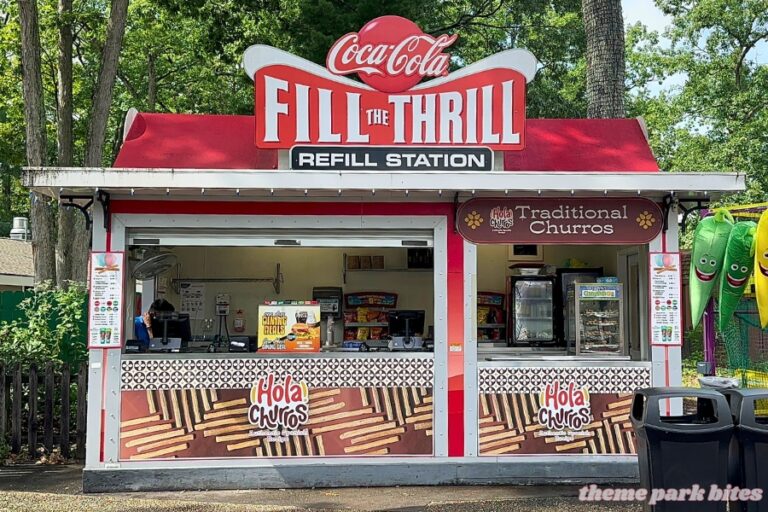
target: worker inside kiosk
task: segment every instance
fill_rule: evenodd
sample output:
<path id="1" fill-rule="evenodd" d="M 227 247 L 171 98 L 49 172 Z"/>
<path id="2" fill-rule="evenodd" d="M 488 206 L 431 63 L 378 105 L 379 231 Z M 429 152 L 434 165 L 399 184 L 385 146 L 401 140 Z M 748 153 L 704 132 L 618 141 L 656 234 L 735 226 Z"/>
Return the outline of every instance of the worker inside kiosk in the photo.
<path id="1" fill-rule="evenodd" d="M 134 338 L 126 342 L 127 352 L 254 352 L 265 353 L 346 351 L 427 351 L 433 348 L 434 277 L 431 248 L 221 247 L 196 247 L 132 248 L 131 269 L 139 304 L 151 304 L 134 318 Z"/>

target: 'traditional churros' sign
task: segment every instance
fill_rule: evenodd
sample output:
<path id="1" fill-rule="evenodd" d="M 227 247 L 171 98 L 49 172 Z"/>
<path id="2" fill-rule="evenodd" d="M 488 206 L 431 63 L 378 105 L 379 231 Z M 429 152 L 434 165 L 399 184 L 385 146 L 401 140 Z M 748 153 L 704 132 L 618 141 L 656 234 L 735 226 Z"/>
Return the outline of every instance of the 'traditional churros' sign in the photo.
<path id="1" fill-rule="evenodd" d="M 654 239 L 661 232 L 663 216 L 659 206 L 651 200 L 640 198 L 476 198 L 461 204 L 456 216 L 458 232 L 467 240 L 474 243 L 537 244 L 557 243 L 580 244 L 609 243 L 636 244 L 646 243 Z"/>

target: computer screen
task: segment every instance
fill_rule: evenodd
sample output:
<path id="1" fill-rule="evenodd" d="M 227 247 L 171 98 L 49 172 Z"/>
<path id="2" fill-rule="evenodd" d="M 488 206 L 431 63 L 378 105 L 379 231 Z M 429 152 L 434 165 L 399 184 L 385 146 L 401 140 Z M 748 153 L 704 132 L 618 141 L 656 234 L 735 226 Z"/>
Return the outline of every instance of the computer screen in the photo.
<path id="1" fill-rule="evenodd" d="M 394 337 L 423 336 L 424 332 L 425 316 L 425 311 L 421 310 L 393 310 L 388 312 L 388 328 L 390 336 Z"/>
<path id="2" fill-rule="evenodd" d="M 167 323 L 167 338 L 179 338 L 183 341 L 190 341 L 192 338 L 191 333 L 190 318 L 188 314 L 168 313 L 158 313 L 152 320 L 152 329 L 154 338 L 162 338 L 164 334 L 164 323 Z"/>

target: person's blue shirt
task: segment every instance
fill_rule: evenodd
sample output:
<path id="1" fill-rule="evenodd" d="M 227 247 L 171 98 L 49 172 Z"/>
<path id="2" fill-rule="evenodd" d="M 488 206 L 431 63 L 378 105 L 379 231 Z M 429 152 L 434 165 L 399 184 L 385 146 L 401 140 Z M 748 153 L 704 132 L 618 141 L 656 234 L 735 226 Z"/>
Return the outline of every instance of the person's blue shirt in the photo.
<path id="1" fill-rule="evenodd" d="M 136 316 L 134 322 L 134 334 L 136 339 L 140 341 L 142 345 L 149 345 L 150 341 L 150 337 L 149 332 L 144 322 L 143 316 Z"/>

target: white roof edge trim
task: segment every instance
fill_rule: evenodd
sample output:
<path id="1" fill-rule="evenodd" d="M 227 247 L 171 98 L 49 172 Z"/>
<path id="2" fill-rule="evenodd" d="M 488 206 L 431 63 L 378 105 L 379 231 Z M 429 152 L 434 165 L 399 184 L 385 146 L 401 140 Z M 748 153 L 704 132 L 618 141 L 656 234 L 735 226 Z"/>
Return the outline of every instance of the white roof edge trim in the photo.
<path id="1" fill-rule="evenodd" d="M 132 107 L 127 111 L 125 118 L 123 129 L 122 142 L 126 142 L 125 141 L 136 118 L 139 114 L 139 112 L 136 108 Z"/>
<path id="2" fill-rule="evenodd" d="M 257 44 L 251 46 L 244 52 L 242 65 L 249 78 L 253 80 L 256 72 L 260 69 L 273 65 L 289 65 L 342 84 L 353 87 L 372 91 L 375 90 L 365 84 L 348 78 L 330 73 L 326 68 L 308 60 L 280 49 L 266 45 Z"/>
<path id="3" fill-rule="evenodd" d="M 526 78 L 526 82 L 529 83 L 533 80 L 537 71 L 538 62 L 533 53 L 525 49 L 510 49 L 489 56 L 459 69 L 445 76 L 417 84 L 410 90 L 416 90 L 423 89 L 444 83 L 486 70 L 501 68 L 514 70 L 520 72 Z"/>
<path id="4" fill-rule="evenodd" d="M 244 51 L 242 65 L 249 78 L 253 80 L 256 72 L 265 67 L 278 64 L 289 65 L 309 72 L 332 81 L 360 89 L 374 91 L 374 89 L 363 83 L 341 76 L 333 74 L 324 67 L 280 49 L 266 45 L 257 44 L 251 46 Z M 537 71 L 538 62 L 536 58 L 530 51 L 523 49 L 510 49 L 495 54 L 463 67 L 452 73 L 416 85 L 409 90 L 419 90 L 443 84 L 475 73 L 498 68 L 510 69 L 520 72 L 528 83 L 532 81 Z"/>
<path id="5" fill-rule="evenodd" d="M 590 190 L 603 191 L 644 191 L 651 192 L 680 191 L 737 192 L 745 189 L 745 178 L 743 174 L 687 173 L 552 173 L 522 172 L 438 172 L 306 171 L 281 171 L 267 170 L 255 171 L 191 170 L 161 169 L 123 170 L 105 169 L 100 171 L 77 169 L 59 169 L 47 168 L 43 171 L 24 171 L 24 185 L 42 189 L 90 188 L 109 189 L 208 189 L 252 189 L 371 190 L 430 190 L 457 191 L 475 189 L 479 191 L 535 191 L 540 189 L 550 191 Z M 194 181 L 189 179 L 194 172 Z"/>

